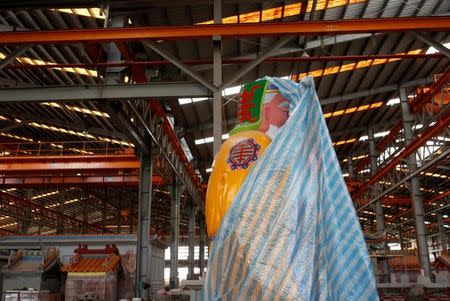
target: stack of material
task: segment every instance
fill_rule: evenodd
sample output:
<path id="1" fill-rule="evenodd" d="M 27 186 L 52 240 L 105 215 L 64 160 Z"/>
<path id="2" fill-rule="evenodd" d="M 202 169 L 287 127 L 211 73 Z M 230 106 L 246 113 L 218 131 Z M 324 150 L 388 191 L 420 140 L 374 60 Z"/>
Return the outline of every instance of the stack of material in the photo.
<path id="1" fill-rule="evenodd" d="M 5 293 L 5 301 L 46 301 L 50 300 L 49 297 L 49 291 L 39 290 L 41 291 L 28 290 L 30 291 L 24 290 L 18 291 L 9 291 Z"/>
<path id="2" fill-rule="evenodd" d="M 46 294 L 51 293 L 60 293 L 60 281 L 61 275 L 60 268 L 61 264 L 56 249 L 52 248 L 45 251 L 39 250 L 20 250 L 16 252 L 12 252 L 7 265 L 3 268 L 2 273 L 4 278 L 2 291 L 23 290 L 33 289 L 38 295 L 41 290 L 47 291 Z"/>
<path id="3" fill-rule="evenodd" d="M 118 272 L 120 268 L 120 258 L 116 245 L 108 245 L 103 249 L 88 249 L 87 246 L 81 246 L 75 250 L 75 254 L 71 259 L 69 263 L 61 268 L 61 271 L 67 273 L 67 277 L 65 289 L 65 300 L 77 300 L 78 296 L 85 294 L 89 294 L 97 297 L 100 301 L 116 300 L 117 292 L 117 286 Z"/>

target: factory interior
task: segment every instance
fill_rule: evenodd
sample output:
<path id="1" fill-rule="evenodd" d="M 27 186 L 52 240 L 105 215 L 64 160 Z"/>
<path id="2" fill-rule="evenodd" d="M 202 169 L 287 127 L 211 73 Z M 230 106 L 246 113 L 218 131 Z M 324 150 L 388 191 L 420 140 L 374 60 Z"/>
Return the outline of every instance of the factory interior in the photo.
<path id="1" fill-rule="evenodd" d="M 269 300 L 450 300 L 450 2 L 446 0 L 199 0 L 195 1 L 117 0 L 1 0 L 0 5 L 0 292 L 2 301 Z M 299 110 L 291 109 L 296 104 L 306 113 L 305 126 L 325 126 L 318 143 L 331 149 L 329 165 L 338 168 L 338 178 L 319 173 L 317 188 L 342 184 L 339 195 L 314 190 L 320 207 L 315 220 L 308 204 L 299 207 L 291 233 L 311 224 L 325 225 L 321 218 L 335 221 L 336 229 L 325 226 L 324 243 L 317 243 L 317 254 L 328 248 L 328 268 L 348 255 L 336 247 L 325 247 L 332 240 L 330 232 L 346 231 L 338 220 L 350 222 L 357 238 L 352 246 L 366 264 L 328 271 L 327 281 L 305 268 L 295 248 L 283 247 L 275 231 L 282 222 L 258 219 L 260 233 L 247 229 L 243 204 L 264 199 L 251 191 L 252 185 L 271 186 L 263 177 L 264 170 L 298 153 L 298 161 L 315 156 L 302 142 L 283 154 L 282 138 L 296 135 L 287 132 Z M 279 128 L 271 125 L 264 137 L 270 137 L 267 152 L 259 147 L 261 137 L 242 127 L 253 120 L 254 103 L 248 103 L 247 83 L 260 83 L 263 78 L 267 84 L 266 96 L 273 82 L 308 89 L 300 104 L 288 100 L 289 118 Z M 284 254 L 295 273 L 292 283 L 313 279 L 303 289 L 310 293 L 284 293 L 286 287 L 272 279 L 291 279 L 279 259 L 255 257 L 250 253 L 269 246 Z M 271 194 L 272 214 L 296 197 L 290 192 Z M 233 238 L 239 242 L 240 266 L 238 273 L 224 243 Z M 289 167 L 289 176 L 298 179 L 293 189 L 313 191 L 305 176 Z M 349 214 L 343 215 L 329 208 L 342 199 L 350 205 Z M 312 243 L 302 233 L 293 240 L 300 249 Z M 251 138 L 227 150 L 234 137 L 247 134 Z M 268 100 L 262 98 L 260 117 L 264 123 Z M 241 273 L 252 285 L 229 280 Z M 319 118 L 311 118 L 315 102 Z M 276 94 L 288 98 L 279 85 Z M 278 131 L 273 137 L 268 134 L 275 127 Z M 357 285 L 367 290 L 357 294 Z M 350 238 L 341 235 L 343 245 Z M 300 107 L 310 100 L 312 106 Z M 229 270 L 216 266 L 223 263 Z M 231 152 L 226 159 L 223 150 Z"/>

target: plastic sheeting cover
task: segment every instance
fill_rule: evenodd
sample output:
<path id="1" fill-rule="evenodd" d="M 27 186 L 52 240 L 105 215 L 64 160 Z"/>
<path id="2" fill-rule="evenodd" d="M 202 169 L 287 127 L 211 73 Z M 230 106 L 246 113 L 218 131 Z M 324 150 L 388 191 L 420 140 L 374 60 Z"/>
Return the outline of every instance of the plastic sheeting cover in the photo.
<path id="1" fill-rule="evenodd" d="M 356 213 L 342 175 L 315 90 L 313 79 L 308 77 L 297 83 L 287 80 L 265 77 L 280 88 L 282 94 L 291 100 L 290 115 L 289 119 L 262 156 L 254 165 L 229 209 L 215 238 L 209 261 L 203 296 L 203 300 L 378 300 L 373 273 L 367 249 Z"/>

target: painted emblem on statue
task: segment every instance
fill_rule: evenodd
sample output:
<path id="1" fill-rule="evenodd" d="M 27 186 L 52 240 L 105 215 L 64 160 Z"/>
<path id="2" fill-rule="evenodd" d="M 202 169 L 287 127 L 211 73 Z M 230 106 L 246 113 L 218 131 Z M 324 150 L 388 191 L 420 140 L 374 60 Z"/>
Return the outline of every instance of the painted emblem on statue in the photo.
<path id="1" fill-rule="evenodd" d="M 251 138 L 240 142 L 231 148 L 227 161 L 230 166 L 232 170 L 241 169 L 247 169 L 251 164 L 251 163 L 255 162 L 258 158 L 259 151 L 261 147 L 256 142 L 253 138 Z"/>

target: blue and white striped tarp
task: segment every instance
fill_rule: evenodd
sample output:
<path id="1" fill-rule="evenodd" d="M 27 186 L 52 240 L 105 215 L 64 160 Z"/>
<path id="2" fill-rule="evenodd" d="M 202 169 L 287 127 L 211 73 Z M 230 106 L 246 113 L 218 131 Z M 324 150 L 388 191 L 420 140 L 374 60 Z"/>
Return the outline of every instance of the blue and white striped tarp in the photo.
<path id="1" fill-rule="evenodd" d="M 334 150 L 315 90 L 313 79 L 308 77 L 297 83 L 288 80 L 266 77 L 274 84 L 280 87 L 281 93 L 292 101 L 290 117 L 282 129 L 249 173 L 234 201 L 230 207 L 216 236 L 210 256 L 203 294 L 203 300 L 378 300 L 373 273 L 364 238 Z"/>

